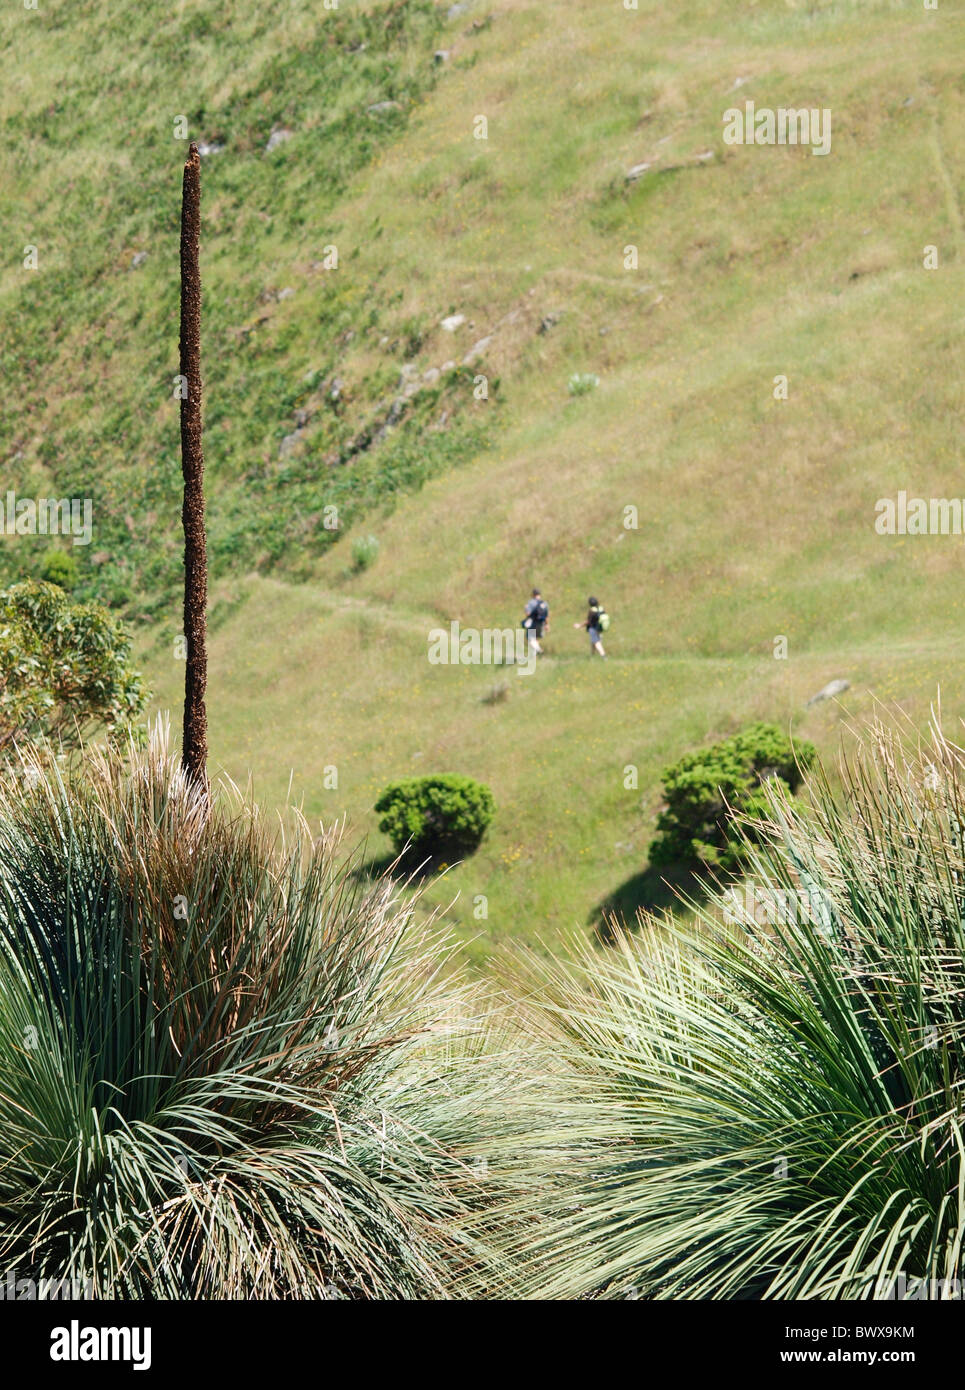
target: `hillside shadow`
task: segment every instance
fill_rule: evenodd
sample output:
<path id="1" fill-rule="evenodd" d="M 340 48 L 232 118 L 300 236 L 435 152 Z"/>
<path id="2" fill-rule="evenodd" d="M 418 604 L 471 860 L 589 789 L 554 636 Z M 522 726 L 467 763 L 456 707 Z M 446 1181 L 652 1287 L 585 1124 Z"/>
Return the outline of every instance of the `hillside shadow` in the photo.
<path id="1" fill-rule="evenodd" d="M 646 867 L 628 878 L 594 907 L 586 921 L 602 942 L 609 944 L 615 939 L 614 925 L 624 924 L 631 929 L 635 927 L 638 910 L 658 914 L 679 907 L 681 898 L 698 903 L 706 902 L 715 885 L 706 871 L 683 866 Z"/>

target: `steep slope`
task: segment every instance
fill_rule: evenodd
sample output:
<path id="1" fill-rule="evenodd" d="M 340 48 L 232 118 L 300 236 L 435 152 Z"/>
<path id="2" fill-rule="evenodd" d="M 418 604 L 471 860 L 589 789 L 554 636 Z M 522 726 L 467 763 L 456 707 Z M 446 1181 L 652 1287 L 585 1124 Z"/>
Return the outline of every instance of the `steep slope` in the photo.
<path id="1" fill-rule="evenodd" d="M 4 12 L 0 38 L 16 60 L 0 101 L 4 203 L 0 229 L 10 253 L 0 284 L 6 332 L 0 440 L 17 496 L 46 496 L 49 490 L 92 499 L 95 534 L 85 558 L 84 589 L 143 616 L 169 600 L 179 581 L 178 493 L 177 244 L 181 168 L 189 138 L 199 140 L 204 166 L 204 372 L 208 383 L 206 448 L 212 489 L 211 544 L 215 566 L 297 561 L 331 543 L 323 508 L 337 504 L 347 521 L 359 500 L 388 493 L 445 461 L 461 437 L 457 420 L 430 460 L 414 454 L 430 404 L 397 395 L 398 364 L 416 329 L 398 309 L 399 289 L 384 286 L 384 266 L 363 279 L 352 271 L 358 247 L 342 238 L 338 206 L 353 178 L 391 144 L 437 77 L 433 46 L 442 20 L 430 0 L 325 9 L 259 6 L 249 0 L 170 7 L 129 2 L 110 7 L 62 5 Z M 398 431 L 374 467 L 339 469 L 363 434 L 377 430 L 397 400 Z M 359 376 L 338 365 L 353 338 L 384 340 L 380 364 Z M 0 547 L 0 566 L 7 573 L 37 564 L 41 547 Z M 455 372 L 432 393 L 457 414 L 468 383 Z"/>

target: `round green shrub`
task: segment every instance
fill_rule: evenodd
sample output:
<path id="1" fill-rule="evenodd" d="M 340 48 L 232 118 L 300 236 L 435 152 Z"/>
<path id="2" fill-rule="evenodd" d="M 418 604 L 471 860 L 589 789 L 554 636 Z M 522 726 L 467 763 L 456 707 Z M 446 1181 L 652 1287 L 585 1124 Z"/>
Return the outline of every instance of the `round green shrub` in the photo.
<path id="1" fill-rule="evenodd" d="M 57 585 L 62 589 L 69 592 L 76 586 L 79 576 L 79 567 L 76 558 L 70 553 L 61 549 L 51 549 L 46 553 L 40 569 L 40 576 L 43 581 Z"/>
<path id="2" fill-rule="evenodd" d="M 775 725 L 756 722 L 732 737 L 684 756 L 662 774 L 665 806 L 657 821 L 657 836 L 650 849 L 650 863 L 655 866 L 675 864 L 708 864 L 728 872 L 739 868 L 746 844 L 734 816 L 755 818 L 766 814 L 768 803 L 765 781 L 778 777 L 793 794 L 816 755 L 815 747 L 806 741 L 792 745 L 789 737 Z"/>
<path id="3" fill-rule="evenodd" d="M 460 857 L 476 849 L 493 817 L 495 805 L 490 789 L 468 777 L 449 774 L 397 780 L 385 788 L 374 808 L 382 817 L 378 828 L 390 837 L 397 854 L 409 844 L 413 852 L 436 857 Z"/>

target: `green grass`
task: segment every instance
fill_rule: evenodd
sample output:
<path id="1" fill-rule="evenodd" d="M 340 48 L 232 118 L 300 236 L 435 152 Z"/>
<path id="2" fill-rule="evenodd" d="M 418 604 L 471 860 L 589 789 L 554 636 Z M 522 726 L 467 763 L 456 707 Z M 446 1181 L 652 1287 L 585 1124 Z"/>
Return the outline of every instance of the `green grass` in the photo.
<path id="1" fill-rule="evenodd" d="M 49 245 L 32 280 L 11 252 L 0 286 L 10 332 L 0 436 L 23 494 L 38 476 L 94 490 L 96 567 L 85 554 L 87 588 L 128 605 L 160 706 L 175 708 L 184 669 L 170 655 L 179 626 L 177 414 L 169 396 L 176 355 L 177 200 L 182 149 L 167 121 L 197 89 L 191 134 L 228 136 L 226 152 L 205 161 L 205 375 L 214 604 L 209 701 L 213 758 L 272 803 L 290 794 L 327 821 L 346 814 L 376 860 L 386 852 L 370 808 L 389 779 L 418 772 L 463 772 L 493 787 L 497 817 L 479 853 L 432 888 L 481 958 L 502 938 L 554 941 L 620 890 L 623 905 L 639 900 L 663 766 L 758 717 L 788 723 L 827 754 L 878 698 L 923 721 L 940 682 L 946 713 L 963 710 L 961 539 L 876 536 L 874 502 L 903 488 L 922 496 L 962 496 L 956 432 L 962 232 L 960 16 L 910 3 L 622 6 L 590 0 L 498 0 L 451 22 L 422 4 L 400 7 L 391 33 L 346 2 L 333 20 L 236 4 L 122 9 L 106 38 L 85 10 L 54 8 L 36 29 L 11 11 L 0 32 L 17 40 L 18 70 L 2 97 L 5 243 Z M 502 672 L 427 664 L 427 629 L 452 618 L 476 627 L 513 625 L 534 582 L 552 605 L 548 660 L 496 705 L 484 701 Z M 743 102 L 831 107 L 833 152 L 722 145 L 722 111 Z M 479 362 L 443 375 L 409 400 L 410 415 L 380 442 L 351 453 L 396 396 L 403 363 L 421 373 L 463 359 L 487 337 Z M 575 621 L 592 591 L 613 615 L 608 664 L 591 664 Z M 124 47 L 157 30 L 156 69 L 141 80 L 129 56 L 102 74 Z M 803 705 L 829 678 L 853 682 L 841 708 Z M 377 537 L 378 563 L 351 575 L 352 535 Z M 190 28 L 201 75 L 187 81 L 176 43 Z M 332 503 L 346 523 L 334 547 L 318 516 Z M 273 156 L 260 153 L 273 124 L 297 130 Z M 291 454 L 277 453 L 302 408 L 311 418 Z M 309 271 L 329 242 L 341 248 L 338 272 Z M 40 557 L 7 544 L 0 560 L 19 572 Z M 364 24 L 371 44 L 358 71 L 346 49 Z M 366 106 L 387 98 L 404 104 L 374 126 Z M 591 394 L 569 396 L 574 372 L 600 377 Z M 296 295 L 259 304 L 261 290 L 289 286 Z M 939 270 L 921 268 L 925 245 L 939 246 Z M 776 374 L 789 376 L 789 400 L 773 400 Z M 473 397 L 475 374 L 490 378 L 489 400 Z M 338 410 L 318 385 L 343 381 Z M 488 116 L 489 140 L 472 139 L 476 115 Z M 622 268 L 626 245 L 638 246 L 639 269 Z M 654 169 L 630 184 L 625 171 L 644 160 Z M 624 790 L 623 768 L 638 766 L 638 789 Z M 453 312 L 467 319 L 453 334 L 438 325 Z M 639 529 L 624 530 L 625 507 L 638 507 Z M 773 659 L 776 636 L 788 637 L 788 660 Z M 151 252 L 141 271 L 126 269 L 137 249 Z"/>
<path id="2" fill-rule="evenodd" d="M 18 53 L 18 70 L 0 103 L 6 200 L 0 230 L 9 247 L 37 246 L 39 269 L 23 270 L 18 255 L 0 278 L 8 320 L 2 429 L 5 447 L 22 454 L 13 482 L 28 497 L 52 485 L 93 499 L 97 525 L 85 587 L 141 615 L 155 614 L 174 592 L 179 578 L 177 348 L 177 242 L 181 168 L 190 138 L 224 146 L 204 159 L 204 374 L 207 384 L 205 450 L 218 506 L 211 509 L 210 544 L 215 565 L 270 563 L 330 544 L 333 533 L 322 525 L 324 506 L 338 506 L 343 526 L 364 503 L 412 486 L 438 465 L 439 448 L 413 463 L 412 426 L 447 406 L 455 414 L 469 387 L 458 371 L 405 407 L 397 434 L 376 463 L 344 475 L 337 463 L 366 428 L 375 429 L 391 406 L 404 337 L 397 292 L 351 271 L 359 247 L 336 211 L 354 177 L 391 144 L 437 78 L 431 52 L 441 19 L 428 0 L 321 12 L 238 4 L 194 4 L 173 15 L 158 6 L 115 6 L 106 34 L 89 9 L 53 5 L 4 17 L 0 32 Z M 353 336 L 386 341 L 380 360 L 342 396 L 331 395 L 341 343 Z M 268 153 L 268 137 L 279 128 L 291 137 Z M 5 569 L 24 565 L 20 551 L 0 558 Z M 281 439 L 297 435 L 297 449 L 281 452 Z M 324 264 L 331 246 L 338 249 L 338 268 Z"/>
<path id="3" fill-rule="evenodd" d="M 642 653 L 639 625 L 611 637 L 612 659 L 590 662 L 582 635 L 562 628 L 546 641 L 549 654 L 531 678 L 505 671 L 509 699 L 489 705 L 493 668 L 428 665 L 425 636 L 433 615 L 353 597 L 364 580 L 346 580 L 333 592 L 251 576 L 215 614 L 210 674 L 213 757 L 239 779 L 253 768 L 258 798 L 270 804 L 292 797 L 327 824 L 347 813 L 352 834 L 368 837 L 368 858 L 378 862 L 392 853 L 371 809 L 385 784 L 396 777 L 452 770 L 487 782 L 496 799 L 496 818 L 476 855 L 437 880 L 426 901 L 446 905 L 477 960 L 499 942 L 553 938 L 582 925 L 615 893 L 623 904 L 653 899 L 653 880 L 642 880 L 659 797 L 659 773 L 679 752 L 761 717 L 773 717 L 829 753 L 850 740 L 849 725 L 873 713 L 878 699 L 926 712 L 940 673 L 945 691 L 965 681 L 965 663 L 952 633 L 946 641 L 885 651 L 877 641 L 849 650 L 847 669 L 855 686 L 839 703 L 803 708 L 806 699 L 841 668 L 839 650 L 821 650 L 778 662 L 766 651 L 715 657 Z M 184 675 L 171 646 L 151 659 L 158 706 L 176 708 Z M 637 789 L 625 788 L 625 767 L 637 766 Z M 337 768 L 337 787 L 326 788 L 326 768 Z M 476 915 L 480 894 L 487 898 L 485 919 Z"/>

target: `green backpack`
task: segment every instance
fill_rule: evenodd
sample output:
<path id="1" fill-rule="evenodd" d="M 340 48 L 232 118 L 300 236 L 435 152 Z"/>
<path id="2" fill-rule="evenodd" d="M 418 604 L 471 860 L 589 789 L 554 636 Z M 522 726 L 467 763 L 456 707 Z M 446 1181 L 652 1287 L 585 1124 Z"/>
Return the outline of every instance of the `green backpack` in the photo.
<path id="1" fill-rule="evenodd" d="M 597 627 L 600 632 L 604 633 L 608 631 L 610 626 L 610 616 L 603 608 L 598 609 L 597 623 Z"/>

